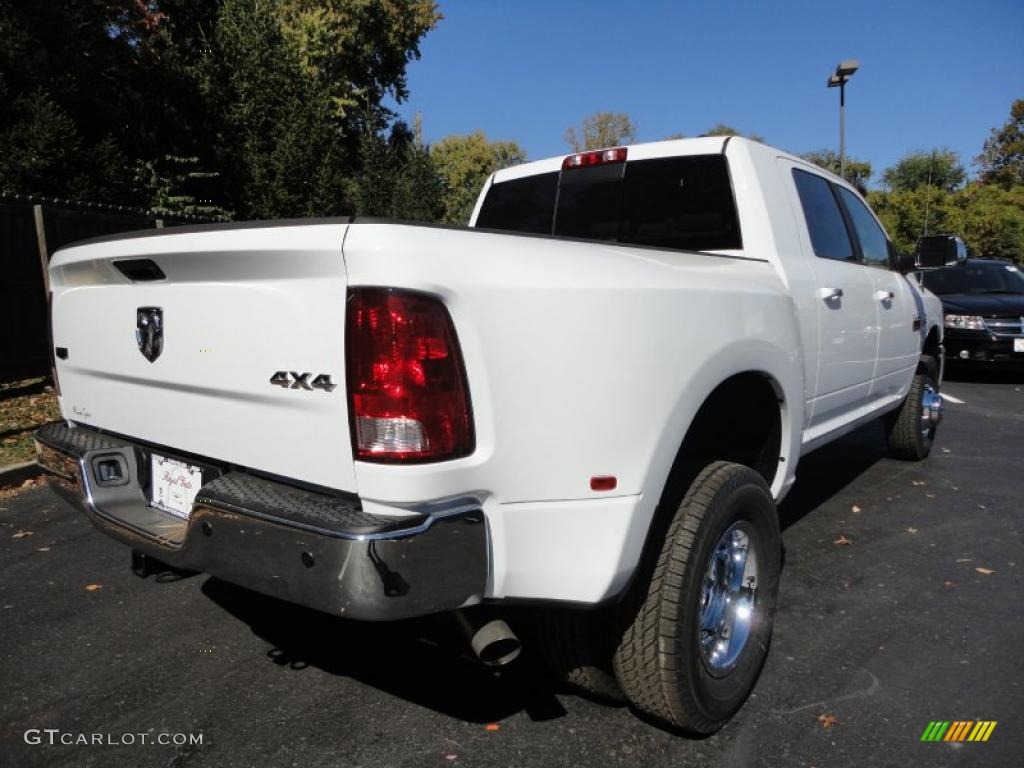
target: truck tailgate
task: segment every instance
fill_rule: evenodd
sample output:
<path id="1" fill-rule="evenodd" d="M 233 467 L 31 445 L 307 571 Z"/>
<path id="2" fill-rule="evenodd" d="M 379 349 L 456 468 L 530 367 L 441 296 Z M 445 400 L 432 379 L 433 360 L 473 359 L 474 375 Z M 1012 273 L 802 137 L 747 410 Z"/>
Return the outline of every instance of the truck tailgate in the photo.
<path id="1" fill-rule="evenodd" d="M 172 449 L 340 490 L 356 491 L 346 403 L 344 345 L 346 274 L 342 253 L 345 223 L 235 227 L 132 237 L 74 246 L 56 253 L 50 267 L 54 343 L 63 414 L 67 419 Z M 160 324 L 163 341 L 155 343 L 147 325 Z M 125 260 L 148 260 L 138 269 L 125 269 Z M 320 375 L 331 379 L 321 378 L 319 388 L 307 388 Z"/>

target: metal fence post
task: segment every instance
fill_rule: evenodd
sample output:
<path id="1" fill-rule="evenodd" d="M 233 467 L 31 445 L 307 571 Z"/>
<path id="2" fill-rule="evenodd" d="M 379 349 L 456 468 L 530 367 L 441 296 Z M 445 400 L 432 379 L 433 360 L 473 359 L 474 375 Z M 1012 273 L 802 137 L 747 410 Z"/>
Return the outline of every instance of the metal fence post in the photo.
<path id="1" fill-rule="evenodd" d="M 46 240 L 45 228 L 42 205 L 36 203 L 33 208 L 40 262 L 43 274 L 44 292 L 49 296 L 50 288 L 48 273 L 49 257 Z"/>

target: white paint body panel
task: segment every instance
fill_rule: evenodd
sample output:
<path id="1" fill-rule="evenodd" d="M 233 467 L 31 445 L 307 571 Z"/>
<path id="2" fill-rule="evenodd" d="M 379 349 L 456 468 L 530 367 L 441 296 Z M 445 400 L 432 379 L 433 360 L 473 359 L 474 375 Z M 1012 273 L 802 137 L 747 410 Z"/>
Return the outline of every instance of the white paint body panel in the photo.
<path id="1" fill-rule="evenodd" d="M 888 334 L 905 333 L 912 288 L 891 314 L 822 323 L 820 264 L 807 249 L 805 225 L 783 166 L 800 161 L 763 145 L 736 139 L 726 148 L 745 249 L 711 255 L 459 229 L 370 222 L 233 229 L 112 241 L 63 249 L 53 259 L 55 344 L 70 348 L 69 360 L 57 362 L 65 417 L 152 443 L 326 487 L 358 493 L 367 511 L 393 515 L 444 498 L 475 496 L 486 513 L 491 548 L 488 596 L 597 602 L 619 592 L 633 572 L 671 465 L 696 411 L 718 385 L 736 373 L 759 372 L 774 382 L 782 414 L 780 465 L 771 490 L 780 500 L 793 483 L 800 453 L 897 404 L 906 392 L 920 344 L 889 343 Z M 468 458 L 403 467 L 352 461 L 344 376 L 344 298 L 347 287 L 386 285 L 440 296 L 451 314 L 463 354 L 473 410 L 477 449 Z M 162 306 L 166 321 L 165 352 L 152 365 L 141 356 L 133 338 L 136 307 Z M 831 372 L 853 364 L 867 371 L 862 394 L 813 415 L 828 395 Z M 722 139 L 697 139 L 630 147 L 630 159 L 723 151 Z M 276 370 L 330 373 L 338 387 L 333 393 L 284 390 L 268 385 Z M 167 281 L 132 284 L 110 265 L 111 258 L 152 257 L 167 274 Z M 556 158 L 498 172 L 489 184 L 560 167 Z M 851 360 L 834 340 L 853 332 L 869 335 Z M 593 475 L 615 475 L 619 484 L 612 494 L 589 490 Z M 872 399 L 877 350 L 882 350 L 888 379 Z M 942 317 L 938 301 L 924 293 L 931 324 Z"/>
<path id="2" fill-rule="evenodd" d="M 337 489 L 355 490 L 344 382 L 344 303 L 346 283 L 341 247 L 346 225 L 324 224 L 304 227 L 268 227 L 203 232 L 140 237 L 72 247 L 55 253 L 51 266 L 54 344 L 69 349 L 68 360 L 57 360 L 62 412 L 67 419 L 181 451 Z M 134 339 L 137 307 L 162 307 L 165 326 L 163 353 L 152 363 L 142 356 Z M 332 374 L 340 386 L 332 393 L 285 390 L 267 383 L 277 370 Z M 162 281 L 132 283 L 111 265 L 114 259 L 153 258 L 168 277 Z"/>

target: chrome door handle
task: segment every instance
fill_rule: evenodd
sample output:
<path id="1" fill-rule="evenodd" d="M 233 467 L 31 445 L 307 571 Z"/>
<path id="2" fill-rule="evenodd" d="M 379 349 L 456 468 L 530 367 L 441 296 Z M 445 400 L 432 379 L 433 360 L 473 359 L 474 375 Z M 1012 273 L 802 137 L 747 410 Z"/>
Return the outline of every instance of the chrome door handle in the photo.
<path id="1" fill-rule="evenodd" d="M 836 300 L 842 298 L 844 294 L 842 288 L 836 287 L 821 287 L 819 290 L 819 295 L 824 301 Z"/>
<path id="2" fill-rule="evenodd" d="M 895 296 L 894 291 L 880 290 L 875 292 L 874 296 L 876 300 L 884 302 L 891 301 Z"/>

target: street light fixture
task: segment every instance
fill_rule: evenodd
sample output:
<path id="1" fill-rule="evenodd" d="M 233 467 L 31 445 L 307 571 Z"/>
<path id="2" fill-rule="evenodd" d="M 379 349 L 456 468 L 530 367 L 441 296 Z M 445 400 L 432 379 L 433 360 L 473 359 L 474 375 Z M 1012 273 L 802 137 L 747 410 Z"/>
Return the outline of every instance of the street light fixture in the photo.
<path id="1" fill-rule="evenodd" d="M 827 80 L 827 88 L 839 87 L 840 91 L 840 120 L 839 143 L 840 177 L 844 177 L 845 165 L 845 84 L 859 68 L 859 62 L 855 59 L 848 59 L 840 62 Z"/>

